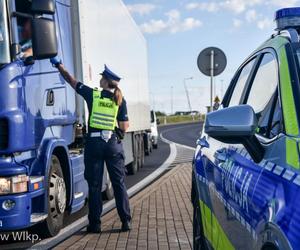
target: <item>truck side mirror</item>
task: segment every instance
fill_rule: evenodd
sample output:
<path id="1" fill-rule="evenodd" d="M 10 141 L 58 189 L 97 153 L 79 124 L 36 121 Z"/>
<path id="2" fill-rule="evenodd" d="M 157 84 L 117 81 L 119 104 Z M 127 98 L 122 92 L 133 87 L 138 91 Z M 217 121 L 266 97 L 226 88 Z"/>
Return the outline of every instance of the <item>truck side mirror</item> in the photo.
<path id="1" fill-rule="evenodd" d="M 31 9 L 32 13 L 37 14 L 45 14 L 54 15 L 55 13 L 55 1 L 53 0 L 32 0 L 32 5 Z"/>
<path id="2" fill-rule="evenodd" d="M 32 21 L 32 41 L 33 57 L 38 60 L 43 59 L 51 58 L 56 56 L 58 52 L 58 46 L 57 42 L 56 33 L 55 23 L 53 20 L 46 18 L 34 18 Z"/>
<path id="3" fill-rule="evenodd" d="M 159 118 L 157 118 L 156 121 L 157 125 L 161 125 L 159 124 L 161 123 Z"/>

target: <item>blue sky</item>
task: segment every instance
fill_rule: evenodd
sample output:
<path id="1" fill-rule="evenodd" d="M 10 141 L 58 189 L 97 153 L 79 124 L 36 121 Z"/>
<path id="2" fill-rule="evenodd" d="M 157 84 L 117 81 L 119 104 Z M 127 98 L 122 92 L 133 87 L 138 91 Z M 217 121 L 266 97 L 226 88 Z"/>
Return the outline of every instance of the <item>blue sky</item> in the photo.
<path id="1" fill-rule="evenodd" d="M 217 0 L 213 1 L 207 0 L 202 1 L 182 0 L 150 0 L 146 1 L 124 0 L 132 15 L 144 34 L 148 44 L 149 70 L 149 81 L 151 102 L 152 108 L 170 113 L 171 109 L 171 87 L 173 86 L 174 111 L 189 110 L 182 80 L 187 77 L 194 77 L 187 82 L 192 109 L 205 112 L 205 106 L 209 105 L 209 78 L 201 74 L 196 65 L 198 54 L 205 48 L 211 46 L 219 47 L 225 52 L 228 62 L 226 70 L 215 79 L 216 84 L 215 88 L 217 95 L 221 96 L 225 91 L 232 77 L 236 70 L 247 56 L 273 33 L 275 26 L 273 19 L 275 11 L 283 7 L 288 7 L 300 5 L 300 0 Z"/>

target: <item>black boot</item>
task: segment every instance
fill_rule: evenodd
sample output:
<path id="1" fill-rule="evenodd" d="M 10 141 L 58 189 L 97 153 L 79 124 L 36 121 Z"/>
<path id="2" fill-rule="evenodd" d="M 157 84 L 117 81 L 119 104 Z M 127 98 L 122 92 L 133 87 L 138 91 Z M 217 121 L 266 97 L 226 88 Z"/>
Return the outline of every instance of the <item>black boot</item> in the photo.
<path id="1" fill-rule="evenodd" d="M 87 232 L 90 233 L 101 233 L 101 230 L 100 225 L 88 225 L 87 228 Z"/>
<path id="2" fill-rule="evenodd" d="M 127 222 L 122 222 L 121 232 L 122 231 L 123 232 L 130 231 L 132 228 L 131 222 L 129 221 L 125 221 Z"/>

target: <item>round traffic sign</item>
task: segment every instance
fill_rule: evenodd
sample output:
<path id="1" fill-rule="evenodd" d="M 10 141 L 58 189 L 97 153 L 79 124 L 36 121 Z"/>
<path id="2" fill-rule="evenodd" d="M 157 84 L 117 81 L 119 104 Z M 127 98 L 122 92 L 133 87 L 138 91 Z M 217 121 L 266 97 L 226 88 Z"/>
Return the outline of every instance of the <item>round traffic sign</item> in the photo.
<path id="1" fill-rule="evenodd" d="M 225 54 L 221 49 L 214 47 L 210 47 L 205 49 L 199 54 L 197 61 L 197 64 L 199 69 L 203 74 L 207 76 L 211 76 L 212 75 L 211 66 L 211 61 L 213 55 L 213 76 L 215 76 L 219 75 L 225 70 L 227 63 L 227 59 Z"/>

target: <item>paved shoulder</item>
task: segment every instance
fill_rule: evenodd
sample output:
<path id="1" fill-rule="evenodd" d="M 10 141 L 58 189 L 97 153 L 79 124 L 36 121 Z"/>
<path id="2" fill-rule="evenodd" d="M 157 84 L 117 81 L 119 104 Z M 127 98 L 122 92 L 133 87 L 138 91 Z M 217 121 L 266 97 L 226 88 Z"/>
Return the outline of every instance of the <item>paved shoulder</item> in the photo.
<path id="1" fill-rule="evenodd" d="M 130 200 L 133 214 L 133 227 L 132 231 L 125 233 L 120 233 L 119 229 L 121 225 L 117 213 L 115 209 L 102 218 L 102 234 L 87 234 L 85 230 L 78 232 L 70 238 L 56 247 L 55 250 L 68 249 L 192 249 L 192 207 L 190 199 L 191 181 L 191 164 L 182 164 L 177 166 L 145 189 Z"/>

